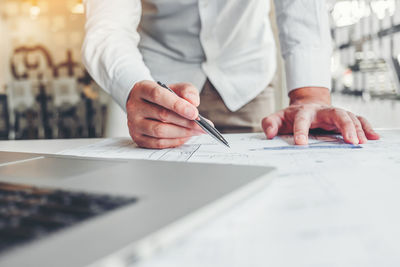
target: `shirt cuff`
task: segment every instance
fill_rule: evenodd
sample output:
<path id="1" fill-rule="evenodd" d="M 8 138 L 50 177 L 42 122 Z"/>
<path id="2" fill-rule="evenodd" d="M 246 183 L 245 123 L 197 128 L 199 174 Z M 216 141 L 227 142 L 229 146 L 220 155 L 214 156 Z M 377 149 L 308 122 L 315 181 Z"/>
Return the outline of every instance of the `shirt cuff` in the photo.
<path id="1" fill-rule="evenodd" d="M 308 87 L 323 87 L 331 90 L 331 51 L 326 49 L 320 49 L 316 48 L 314 49 L 310 49 L 298 50 L 289 54 L 285 58 L 285 64 L 286 76 L 288 92 L 299 88 Z"/>
<path id="2" fill-rule="evenodd" d="M 155 81 L 151 75 L 148 71 L 142 71 L 140 74 L 136 71 L 131 71 L 130 69 L 126 69 L 120 72 L 120 75 L 116 78 L 110 91 L 113 98 L 126 114 L 126 103 L 128 99 L 130 93 L 132 89 L 136 83 L 145 80 Z"/>

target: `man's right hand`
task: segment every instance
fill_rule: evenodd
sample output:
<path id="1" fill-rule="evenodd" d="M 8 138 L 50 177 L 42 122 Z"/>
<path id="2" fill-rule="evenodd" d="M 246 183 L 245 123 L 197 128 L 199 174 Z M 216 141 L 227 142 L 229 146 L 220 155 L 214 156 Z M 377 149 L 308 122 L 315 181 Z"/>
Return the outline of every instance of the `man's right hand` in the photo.
<path id="1" fill-rule="evenodd" d="M 192 84 L 184 83 L 174 84 L 169 86 L 177 95 L 160 86 L 156 83 L 151 81 L 142 81 L 135 84 L 130 93 L 126 106 L 129 131 L 132 138 L 139 146 L 146 148 L 154 148 L 159 149 L 176 147 L 185 143 L 190 137 L 203 134 L 204 132 L 193 120 L 197 119 L 199 114 L 197 107 L 200 103 L 199 91 Z"/>

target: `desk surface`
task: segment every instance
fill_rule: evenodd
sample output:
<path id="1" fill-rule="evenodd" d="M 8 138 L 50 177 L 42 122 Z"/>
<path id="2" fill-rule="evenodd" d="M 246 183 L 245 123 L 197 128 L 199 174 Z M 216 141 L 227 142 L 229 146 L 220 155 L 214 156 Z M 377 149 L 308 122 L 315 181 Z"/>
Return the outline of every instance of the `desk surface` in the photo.
<path id="1" fill-rule="evenodd" d="M 51 140 L 16 140 L 0 141 L 0 151 L 24 152 L 31 153 L 56 153 L 66 149 L 74 148 L 95 143 L 103 139 L 53 139 Z"/>
<path id="2" fill-rule="evenodd" d="M 260 192 L 186 237 L 171 247 L 139 265 L 141 267 L 165 267 L 188 266 L 193 267 L 216 266 L 242 267 L 291 266 L 350 266 L 400 266 L 400 226 L 400 130 L 381 131 L 383 139 L 375 144 L 375 151 L 364 154 L 357 152 L 331 151 L 318 154 L 295 153 L 288 158 L 289 169 L 297 169 L 296 175 L 289 175 L 287 170 L 279 170 L 271 185 Z M 0 141 L 0 150 L 51 153 L 97 142 L 99 139 L 73 140 Z M 322 160 L 315 158 L 315 154 L 321 156 Z M 340 156 L 340 160 L 334 157 L 336 153 Z M 314 166 L 311 171 L 307 166 Z M 274 160 L 270 158 L 272 166 Z"/>

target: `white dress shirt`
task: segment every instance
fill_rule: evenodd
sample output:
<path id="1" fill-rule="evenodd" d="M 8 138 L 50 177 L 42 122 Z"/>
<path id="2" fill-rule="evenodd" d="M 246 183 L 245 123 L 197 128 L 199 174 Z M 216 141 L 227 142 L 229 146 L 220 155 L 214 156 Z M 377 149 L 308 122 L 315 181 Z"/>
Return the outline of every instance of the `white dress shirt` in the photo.
<path id="1" fill-rule="evenodd" d="M 127 98 L 135 83 L 142 80 L 159 80 L 165 83 L 192 82 L 200 91 L 207 78 L 212 82 L 230 110 L 235 111 L 253 99 L 271 82 L 276 71 L 276 49 L 269 18 L 270 0 L 95 0 L 86 0 L 86 35 L 83 47 L 83 60 L 89 72 L 101 87 L 111 94 L 124 110 Z M 276 10 L 283 56 L 285 61 L 288 90 L 309 86 L 330 88 L 331 77 L 330 72 L 331 43 L 328 16 L 325 0 L 275 0 Z"/>

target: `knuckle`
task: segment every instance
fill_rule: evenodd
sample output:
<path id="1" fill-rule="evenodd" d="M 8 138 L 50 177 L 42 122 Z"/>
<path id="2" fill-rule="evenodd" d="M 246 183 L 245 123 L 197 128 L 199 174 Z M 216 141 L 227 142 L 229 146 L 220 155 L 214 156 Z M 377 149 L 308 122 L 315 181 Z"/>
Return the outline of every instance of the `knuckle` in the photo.
<path id="1" fill-rule="evenodd" d="M 195 87 L 192 83 L 186 82 L 181 84 L 183 89 L 187 90 L 188 89 L 190 90 L 195 88 Z"/>
<path id="2" fill-rule="evenodd" d="M 180 100 L 181 99 L 176 99 L 173 103 L 172 107 L 174 111 L 178 113 L 180 109 L 180 107 L 182 103 Z"/>
<path id="3" fill-rule="evenodd" d="M 137 82 L 134 87 L 134 90 L 139 90 L 144 87 L 151 85 L 151 82 L 146 80 L 142 80 L 142 81 Z"/>
<path id="4" fill-rule="evenodd" d="M 153 129 L 153 132 L 154 136 L 159 137 L 165 136 L 164 135 L 166 131 L 165 130 L 165 129 L 164 125 L 160 124 L 156 124 Z"/>
<path id="5" fill-rule="evenodd" d="M 331 108 L 330 111 L 333 115 L 339 117 L 343 115 L 343 114 L 342 110 L 341 110 L 337 108 Z"/>
<path id="6" fill-rule="evenodd" d="M 343 127 L 346 128 L 351 128 L 355 125 L 354 124 L 352 121 L 346 120 L 345 122 L 344 120 Z"/>
<path id="7" fill-rule="evenodd" d="M 166 109 L 163 108 L 159 110 L 158 115 L 160 120 L 163 121 L 167 121 L 169 118 L 169 111 Z"/>
<path id="8" fill-rule="evenodd" d="M 358 136 L 365 136 L 365 135 L 364 131 L 360 130 L 358 130 L 357 133 Z"/>
<path id="9" fill-rule="evenodd" d="M 181 121 L 180 125 L 189 129 L 199 129 L 201 130 L 200 126 L 197 125 L 194 121 L 186 120 L 182 120 L 182 123 Z"/>
<path id="10" fill-rule="evenodd" d="M 272 121 L 271 118 L 267 117 L 263 119 L 261 123 L 263 129 L 267 129 L 268 126 L 272 125 Z"/>
<path id="11" fill-rule="evenodd" d="M 356 116 L 358 120 L 359 119 L 361 121 L 365 119 L 363 116 Z"/>
<path id="12" fill-rule="evenodd" d="M 263 123 L 268 124 L 273 124 L 275 120 L 274 119 L 272 116 L 267 116 L 269 117 L 265 117 L 262 121 Z"/>
<path id="13" fill-rule="evenodd" d="M 161 96 L 161 93 L 158 87 L 155 86 L 151 88 L 149 94 L 150 98 L 155 101 L 159 100 Z"/>
<path id="14" fill-rule="evenodd" d="M 186 87 L 185 87 L 187 91 L 192 92 L 190 93 L 198 94 L 198 91 L 194 85 L 190 83 L 186 84 Z"/>
<path id="15" fill-rule="evenodd" d="M 369 121 L 366 118 L 359 116 L 358 115 L 358 119 L 364 129 L 368 130 L 372 130 L 373 128 Z"/>
<path id="16" fill-rule="evenodd" d="M 266 117 L 262 119 L 262 123 L 265 124 L 267 124 L 271 122 L 271 118 L 270 117 Z"/>
<path id="17" fill-rule="evenodd" d="M 128 100 L 136 98 L 137 95 L 140 95 L 143 90 L 147 88 L 150 84 L 146 81 L 139 81 L 141 82 L 137 82 L 133 87 L 130 93 Z"/>
<path id="18" fill-rule="evenodd" d="M 135 84 L 130 93 L 129 98 L 133 98 L 138 92 L 138 91 L 142 90 L 143 86 L 143 83 L 141 82 L 139 82 Z"/>
<path id="19" fill-rule="evenodd" d="M 360 120 L 359 122 L 356 118 L 354 121 L 354 126 L 355 124 L 356 129 L 362 129 L 362 124 L 361 126 Z"/>
<path id="20" fill-rule="evenodd" d="M 268 118 L 263 118 L 261 122 L 262 126 L 264 127 L 269 124 Z"/>

